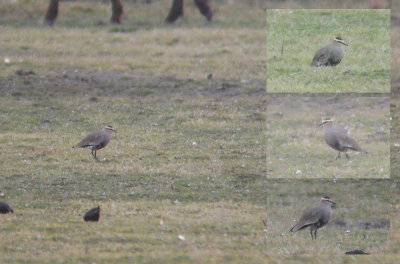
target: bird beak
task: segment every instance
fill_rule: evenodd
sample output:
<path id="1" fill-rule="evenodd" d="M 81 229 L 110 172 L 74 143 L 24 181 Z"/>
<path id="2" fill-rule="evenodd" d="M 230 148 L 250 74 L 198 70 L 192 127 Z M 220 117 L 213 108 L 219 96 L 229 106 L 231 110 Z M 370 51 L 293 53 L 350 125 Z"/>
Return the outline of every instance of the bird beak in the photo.
<path id="1" fill-rule="evenodd" d="M 318 127 L 322 125 L 326 123 L 325 122 L 321 122 L 321 123 L 316 126 Z"/>
<path id="2" fill-rule="evenodd" d="M 337 204 L 331 200 L 328 201 L 332 204 Z"/>
<path id="3" fill-rule="evenodd" d="M 344 42 L 343 43 L 344 45 L 348 46 L 350 45 Z"/>

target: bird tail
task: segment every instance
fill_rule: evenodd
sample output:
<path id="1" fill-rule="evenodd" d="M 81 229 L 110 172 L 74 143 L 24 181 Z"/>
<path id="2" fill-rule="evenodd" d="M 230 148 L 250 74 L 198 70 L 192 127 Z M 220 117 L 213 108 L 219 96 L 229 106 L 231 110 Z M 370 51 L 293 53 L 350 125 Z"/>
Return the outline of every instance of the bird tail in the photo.
<path id="1" fill-rule="evenodd" d="M 364 149 L 358 146 L 358 148 L 356 148 L 356 151 L 361 152 L 367 154 L 369 153 Z"/>
<path id="2" fill-rule="evenodd" d="M 290 229 L 291 232 L 295 232 L 299 230 L 299 225 L 297 224 Z"/>
<path id="3" fill-rule="evenodd" d="M 342 146 L 343 149 L 347 149 L 359 152 L 362 152 L 368 154 L 368 152 L 362 148 L 357 144 L 356 145 L 355 141 L 353 145 Z"/>

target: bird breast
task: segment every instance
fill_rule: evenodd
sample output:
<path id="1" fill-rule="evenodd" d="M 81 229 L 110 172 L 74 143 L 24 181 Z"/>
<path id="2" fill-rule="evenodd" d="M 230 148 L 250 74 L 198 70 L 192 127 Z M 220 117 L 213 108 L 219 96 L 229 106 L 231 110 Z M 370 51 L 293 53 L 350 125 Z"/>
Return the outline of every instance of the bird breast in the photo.
<path id="1" fill-rule="evenodd" d="M 322 225 L 323 225 L 327 224 L 330 220 L 332 214 L 332 210 L 330 206 L 324 206 L 323 210 L 321 210 L 322 212 L 320 219 Z"/>
<path id="2" fill-rule="evenodd" d="M 332 59 L 339 60 L 339 61 L 343 58 L 344 54 L 344 50 L 342 46 L 343 45 L 334 45 L 332 48 L 332 50 L 331 55 Z"/>
<path id="3" fill-rule="evenodd" d="M 341 148 L 339 140 L 342 138 L 347 137 L 347 130 L 343 128 L 334 126 L 330 126 L 325 129 L 324 138 L 327 144 L 332 147 L 335 148 Z"/>

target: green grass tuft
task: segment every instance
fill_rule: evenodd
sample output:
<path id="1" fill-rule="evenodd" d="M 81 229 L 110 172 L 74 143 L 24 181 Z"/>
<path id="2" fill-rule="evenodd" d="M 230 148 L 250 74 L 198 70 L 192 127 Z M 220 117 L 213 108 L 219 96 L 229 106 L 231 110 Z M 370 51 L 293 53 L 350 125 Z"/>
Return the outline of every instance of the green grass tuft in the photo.
<path id="1" fill-rule="evenodd" d="M 390 69 L 391 61 L 390 56 L 391 52 L 390 43 L 390 10 L 359 10 L 355 9 L 347 10 L 267 10 L 267 92 L 299 93 L 314 92 L 322 93 L 341 92 L 390 92 Z M 312 67 L 310 64 L 316 51 L 329 43 L 336 36 L 340 36 L 351 46 L 345 47 L 346 53 L 341 63 L 334 67 Z"/>

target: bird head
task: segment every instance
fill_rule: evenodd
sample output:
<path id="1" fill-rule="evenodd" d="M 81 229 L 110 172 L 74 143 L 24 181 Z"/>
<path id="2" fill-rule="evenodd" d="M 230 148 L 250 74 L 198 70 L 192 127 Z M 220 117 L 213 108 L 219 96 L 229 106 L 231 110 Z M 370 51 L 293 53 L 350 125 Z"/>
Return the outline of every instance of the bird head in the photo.
<path id="1" fill-rule="evenodd" d="M 336 37 L 335 36 L 334 41 L 343 45 L 350 46 L 345 42 L 344 41 L 341 37 L 340 37 Z"/>
<path id="2" fill-rule="evenodd" d="M 333 117 L 331 118 L 326 118 L 322 120 L 320 124 L 317 125 L 319 126 L 327 124 L 333 124 L 333 122 L 335 118 Z"/>
<path id="3" fill-rule="evenodd" d="M 108 125 L 104 127 L 103 130 L 109 131 L 112 132 L 117 133 L 117 131 L 110 125 Z"/>
<path id="4" fill-rule="evenodd" d="M 331 200 L 328 196 L 325 196 L 321 198 L 321 202 L 325 203 L 326 204 L 337 204 L 335 202 Z"/>

